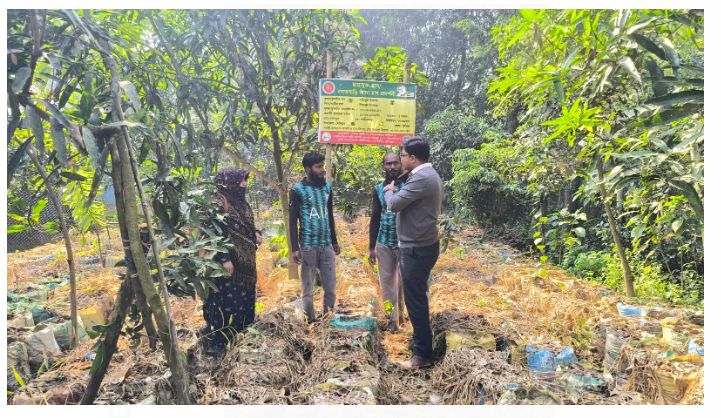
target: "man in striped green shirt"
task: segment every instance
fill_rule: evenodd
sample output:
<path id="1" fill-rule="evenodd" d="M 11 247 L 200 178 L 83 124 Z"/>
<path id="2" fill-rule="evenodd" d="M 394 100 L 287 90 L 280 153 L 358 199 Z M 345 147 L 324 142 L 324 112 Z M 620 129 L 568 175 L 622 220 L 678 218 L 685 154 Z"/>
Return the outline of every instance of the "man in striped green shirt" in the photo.
<path id="1" fill-rule="evenodd" d="M 325 179 L 324 157 L 316 152 L 305 154 L 302 161 L 307 176 L 290 189 L 290 235 L 293 261 L 301 265 L 302 297 L 304 310 L 309 322 L 315 322 L 315 316 L 312 295 L 315 269 L 319 270 L 324 293 L 323 302 L 323 312 L 333 311 L 335 301 L 336 276 L 335 265 L 335 256 L 341 254 L 336 235 L 332 202 L 332 187 Z"/>
<path id="2" fill-rule="evenodd" d="M 403 311 L 402 284 L 400 280 L 399 263 L 399 250 L 396 232 L 396 214 L 387 208 L 382 189 L 391 182 L 395 181 L 396 192 L 401 189 L 408 175 L 402 173 L 400 158 L 395 152 L 389 152 L 383 157 L 382 166 L 386 178 L 373 188 L 371 216 L 369 227 L 369 252 L 368 256 L 370 264 L 375 264 L 377 259 L 381 292 L 386 312 L 390 314 L 389 329 L 394 332 L 398 331 L 400 317 Z"/>

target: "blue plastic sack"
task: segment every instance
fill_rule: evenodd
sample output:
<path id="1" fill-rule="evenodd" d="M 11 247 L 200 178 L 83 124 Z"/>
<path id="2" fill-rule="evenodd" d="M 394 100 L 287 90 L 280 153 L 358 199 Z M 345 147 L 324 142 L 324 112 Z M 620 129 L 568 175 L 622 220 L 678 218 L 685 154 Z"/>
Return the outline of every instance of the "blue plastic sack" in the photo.
<path id="1" fill-rule="evenodd" d="M 543 349 L 537 349 L 532 346 L 526 346 L 526 351 L 529 355 L 527 360 L 529 369 L 533 371 L 542 372 L 554 371 L 558 365 L 554 353 L 549 350 Z"/>
<path id="2" fill-rule="evenodd" d="M 556 356 L 556 360 L 557 364 L 561 365 L 568 366 L 577 362 L 577 358 L 572 347 L 566 347 Z"/>
<path id="3" fill-rule="evenodd" d="M 703 346 L 699 346 L 695 341 L 696 340 L 691 340 L 689 341 L 688 350 L 688 354 L 693 354 L 701 356 L 704 356 L 704 348 Z"/>
<path id="4" fill-rule="evenodd" d="M 358 319 L 352 319 L 357 317 L 351 317 L 344 315 L 336 314 L 334 318 L 330 322 L 330 326 L 334 328 L 349 329 L 358 329 L 370 331 L 376 329 L 376 319 L 372 317 L 362 317 Z"/>
<path id="5" fill-rule="evenodd" d="M 643 308 L 638 307 L 630 305 L 626 305 L 620 302 L 616 304 L 618 312 L 621 316 L 628 317 L 633 317 L 642 316 Z"/>

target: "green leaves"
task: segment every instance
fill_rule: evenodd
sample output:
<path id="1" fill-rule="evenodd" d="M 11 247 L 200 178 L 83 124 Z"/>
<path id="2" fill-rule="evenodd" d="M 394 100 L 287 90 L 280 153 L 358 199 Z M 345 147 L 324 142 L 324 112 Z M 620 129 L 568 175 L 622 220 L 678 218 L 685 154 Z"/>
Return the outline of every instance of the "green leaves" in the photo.
<path id="1" fill-rule="evenodd" d="M 20 94 L 23 90 L 24 87 L 32 73 L 32 70 L 28 67 L 21 67 L 16 71 L 14 79 L 11 86 L 12 92 L 15 94 Z"/>
<path id="2" fill-rule="evenodd" d="M 53 140 L 53 147 L 59 162 L 63 166 L 67 166 L 67 146 L 64 131 L 62 125 L 55 119 L 51 119 L 51 129 L 50 133 Z"/>
<path id="3" fill-rule="evenodd" d="M 542 123 L 543 126 L 555 126 L 556 128 L 554 132 L 543 140 L 543 145 L 547 144 L 554 139 L 565 134 L 568 142 L 569 146 L 573 146 L 576 139 L 577 130 L 584 130 L 588 132 L 593 132 L 594 128 L 603 124 L 602 120 L 595 117 L 602 109 L 598 107 L 594 108 L 589 108 L 587 103 L 581 104 L 581 100 L 579 97 L 570 108 L 562 106 L 562 116 Z"/>
<path id="4" fill-rule="evenodd" d="M 676 179 L 670 179 L 669 182 L 673 187 L 681 191 L 681 192 L 686 198 L 696 214 L 699 219 L 703 221 L 704 215 L 704 207 L 703 202 L 700 197 L 693 185 L 685 181 L 680 180 Z"/>
<path id="5" fill-rule="evenodd" d="M 90 157 L 92 163 L 96 168 L 101 166 L 101 155 L 97 145 L 97 142 L 95 137 L 90 129 L 86 127 L 81 127 L 83 141 L 86 148 Z"/>
<path id="6" fill-rule="evenodd" d="M 137 91 L 135 87 L 132 82 L 125 80 L 119 83 L 121 88 L 125 93 L 133 107 L 135 112 L 139 112 L 142 109 L 140 101 L 139 102 Z"/>
<path id="7" fill-rule="evenodd" d="M 40 222 L 40 216 L 42 212 L 45 208 L 48 202 L 48 199 L 39 199 L 33 207 L 30 218 L 31 223 L 34 224 L 39 224 Z"/>
<path id="8" fill-rule="evenodd" d="M 39 153 L 44 154 L 45 149 L 44 138 L 44 130 L 40 116 L 37 112 L 33 106 L 29 105 L 25 107 L 25 111 L 26 123 L 25 127 L 32 130 L 35 140 L 36 148 L 38 149 Z"/>
<path id="9" fill-rule="evenodd" d="M 13 154 L 8 162 L 7 173 L 7 180 L 9 185 L 12 179 L 15 172 L 18 168 L 23 160 L 25 156 L 26 150 L 34 137 L 30 137 L 20 144 L 20 145 Z"/>
<path id="10" fill-rule="evenodd" d="M 624 69 L 627 72 L 641 85 L 644 83 L 642 78 L 633 61 L 628 56 L 624 56 L 619 59 L 619 63 L 620 67 Z"/>

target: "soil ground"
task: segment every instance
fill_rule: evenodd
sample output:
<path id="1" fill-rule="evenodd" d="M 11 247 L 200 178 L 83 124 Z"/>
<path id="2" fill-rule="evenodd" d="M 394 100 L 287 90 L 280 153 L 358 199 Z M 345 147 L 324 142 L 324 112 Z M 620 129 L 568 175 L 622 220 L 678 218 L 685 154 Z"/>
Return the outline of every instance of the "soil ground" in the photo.
<path id="1" fill-rule="evenodd" d="M 484 238 L 484 231 L 466 226 L 450 243 L 433 270 L 430 299 L 436 365 L 431 368 L 409 373 L 397 365 L 410 356 L 407 344 L 413 330 L 407 320 L 398 333 L 389 332 L 375 268 L 367 263 L 367 216 L 350 223 L 337 220 L 338 234 L 342 251 L 337 260 L 337 310 L 376 326 L 350 328 L 328 317 L 312 325 L 306 324 L 299 309 L 300 284 L 287 279 L 287 269 L 277 266 L 277 256 L 266 241 L 258 251 L 258 292 L 256 321 L 221 358 L 208 357 L 200 349 L 195 331 L 204 325 L 199 299 L 171 297 L 181 345 L 188 359 L 193 400 L 206 404 L 703 404 L 703 356 L 688 354 L 689 340 L 703 347 L 703 315 L 682 307 L 653 302 L 640 303 L 554 268 L 541 278 L 537 260 L 524 256 L 504 244 Z M 30 304 L 43 307 L 51 317 L 47 323 L 58 325 L 70 317 L 66 259 L 62 242 L 8 255 L 8 323 L 12 323 Z M 123 335 L 102 385 L 96 404 L 164 404 L 172 402 L 169 373 L 161 348 L 152 351 L 143 336 L 138 344 Z M 8 404 L 77 403 L 86 385 L 97 339 L 91 339 L 74 348 L 49 357 L 46 364 L 30 371 L 8 396 Z M 74 250 L 79 272 L 78 309 L 108 310 L 118 290 L 122 268 L 102 267 L 97 247 L 78 239 Z M 110 266 L 123 257 L 116 231 L 109 230 L 101 245 Z M 8 344 L 23 341 L 38 328 L 8 326 Z M 554 369 L 540 372 L 529 366 L 529 359 L 543 354 L 553 356 Z M 617 302 L 645 307 L 645 315 L 629 317 L 619 315 Z M 321 308 L 322 290 L 315 289 L 315 309 Z M 562 349 L 571 347 L 575 359 L 563 358 Z"/>

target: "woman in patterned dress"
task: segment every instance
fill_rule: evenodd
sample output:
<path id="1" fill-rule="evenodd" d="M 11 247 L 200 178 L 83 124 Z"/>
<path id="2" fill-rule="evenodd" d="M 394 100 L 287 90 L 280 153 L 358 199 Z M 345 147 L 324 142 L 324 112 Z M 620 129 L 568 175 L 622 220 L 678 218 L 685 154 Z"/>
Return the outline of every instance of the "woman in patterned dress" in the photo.
<path id="1" fill-rule="evenodd" d="M 227 253 L 218 253 L 213 260 L 220 262 L 229 271 L 229 276 L 216 279 L 217 291 L 210 291 L 203 307 L 203 315 L 207 325 L 204 330 L 205 346 L 210 353 L 222 353 L 227 343 L 231 341 L 237 333 L 243 330 L 254 321 L 256 294 L 256 251 L 261 242 L 260 231 L 256 230 L 251 208 L 245 198 L 246 184 L 249 172 L 243 169 L 229 168 L 218 172 L 215 177 L 215 183 L 217 187 L 216 202 L 225 216 L 223 231 L 224 236 L 232 241 L 234 247 Z"/>

